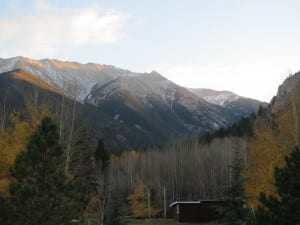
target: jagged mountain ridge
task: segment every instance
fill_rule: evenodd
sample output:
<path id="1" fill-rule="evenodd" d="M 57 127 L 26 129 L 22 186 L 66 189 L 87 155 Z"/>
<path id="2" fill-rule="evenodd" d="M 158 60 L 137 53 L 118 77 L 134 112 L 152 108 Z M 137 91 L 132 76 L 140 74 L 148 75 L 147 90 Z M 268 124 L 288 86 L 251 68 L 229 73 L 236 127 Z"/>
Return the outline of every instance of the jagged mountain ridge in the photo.
<path id="1" fill-rule="evenodd" d="M 92 63 L 83 64 L 75 62 L 65 62 L 53 59 L 53 60 L 48 59 L 36 60 L 24 57 L 13 57 L 15 58 L 4 59 L 0 59 L 0 73 L 12 71 L 17 69 L 21 69 L 30 73 L 63 90 L 68 94 L 72 95 L 76 95 L 79 100 L 83 100 L 88 94 L 94 85 L 99 83 L 104 84 L 118 77 L 127 75 L 134 76 L 139 75 L 130 71 L 121 69 L 113 66 L 96 64 Z"/>
<path id="2" fill-rule="evenodd" d="M 202 98 L 211 103 L 222 106 L 228 109 L 232 113 L 238 115 L 246 115 L 250 112 L 257 112 L 260 106 L 265 107 L 267 106 L 267 103 L 257 101 L 257 100 L 240 96 L 232 92 L 228 91 L 218 91 L 210 89 L 200 88 L 196 89 L 189 89 L 190 91 L 194 93 L 201 98 Z"/>
<path id="3" fill-rule="evenodd" d="M 91 104 L 96 107 L 101 108 L 110 116 L 115 120 L 128 123 L 132 126 L 147 130 L 149 129 L 156 133 L 161 126 L 152 127 L 156 120 L 162 124 L 171 123 L 174 125 L 172 129 L 185 133 L 187 132 L 198 133 L 209 131 L 230 125 L 242 117 L 248 116 L 251 112 L 255 112 L 261 103 L 256 101 L 254 106 L 246 107 L 242 106 L 242 110 L 235 111 L 235 106 L 230 107 L 209 102 L 205 98 L 198 94 L 192 92 L 185 88 L 175 84 L 154 71 L 150 73 L 136 73 L 111 66 L 90 63 L 86 64 L 82 64 L 74 62 L 64 62 L 57 60 L 44 59 L 42 60 L 35 60 L 23 57 L 17 57 L 8 59 L 0 59 L 0 72 L 5 72 L 17 69 L 21 69 L 34 75 L 61 90 L 67 95 L 74 96 L 82 103 Z M 123 115 L 118 112 L 122 111 Z"/>

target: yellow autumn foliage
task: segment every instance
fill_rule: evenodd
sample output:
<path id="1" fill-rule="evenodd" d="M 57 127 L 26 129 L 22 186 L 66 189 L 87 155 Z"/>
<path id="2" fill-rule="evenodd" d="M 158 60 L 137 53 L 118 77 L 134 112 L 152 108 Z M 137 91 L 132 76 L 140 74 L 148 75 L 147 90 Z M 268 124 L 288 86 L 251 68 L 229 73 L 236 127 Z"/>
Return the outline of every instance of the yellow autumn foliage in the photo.
<path id="1" fill-rule="evenodd" d="M 38 113 L 35 113 L 32 103 L 27 103 L 26 108 L 27 110 L 23 120 L 18 112 L 13 112 L 9 117 L 9 122 L 10 126 L 4 129 L 3 130 L 0 135 L 0 194 L 7 195 L 7 193 L 9 182 L 9 169 L 13 164 L 17 155 L 26 148 L 26 145 L 30 136 L 34 131 L 40 122 L 43 117 L 49 114 L 49 111 L 47 106 L 38 107 Z"/>
<path id="2" fill-rule="evenodd" d="M 130 207 L 131 212 L 133 217 L 138 218 L 146 218 L 149 216 L 151 217 L 156 215 L 157 214 L 157 210 L 153 208 L 148 209 L 147 199 L 147 195 L 146 188 L 142 183 L 138 183 L 134 189 L 132 194 L 128 196 L 127 200 L 128 200 Z"/>
<path id="3" fill-rule="evenodd" d="M 85 210 L 85 215 L 88 217 L 92 217 L 96 218 L 98 215 L 99 210 L 100 212 L 100 206 L 101 202 L 99 196 L 95 195 L 91 197 L 89 201 Z"/>
<path id="4" fill-rule="evenodd" d="M 291 105 L 287 105 L 283 110 L 279 111 L 272 115 L 266 115 L 257 119 L 254 128 L 254 136 L 249 145 L 247 165 L 245 171 L 246 178 L 245 185 L 245 191 L 248 198 L 248 205 L 255 207 L 259 204 L 257 198 L 260 192 L 263 192 L 267 194 L 275 194 L 274 181 L 274 168 L 283 166 L 284 162 L 284 158 L 294 146 L 294 123 Z"/>

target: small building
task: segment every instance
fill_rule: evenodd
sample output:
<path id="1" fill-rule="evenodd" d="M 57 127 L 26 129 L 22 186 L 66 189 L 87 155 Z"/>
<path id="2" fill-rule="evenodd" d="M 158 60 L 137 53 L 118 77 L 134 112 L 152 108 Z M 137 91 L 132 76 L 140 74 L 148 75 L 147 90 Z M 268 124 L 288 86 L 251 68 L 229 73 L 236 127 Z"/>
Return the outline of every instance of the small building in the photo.
<path id="1" fill-rule="evenodd" d="M 223 210 L 225 202 L 224 201 L 210 200 L 204 200 L 202 201 L 178 201 L 174 202 L 170 205 L 172 216 L 173 218 L 179 222 L 204 222 L 211 221 L 219 219 L 223 216 Z"/>

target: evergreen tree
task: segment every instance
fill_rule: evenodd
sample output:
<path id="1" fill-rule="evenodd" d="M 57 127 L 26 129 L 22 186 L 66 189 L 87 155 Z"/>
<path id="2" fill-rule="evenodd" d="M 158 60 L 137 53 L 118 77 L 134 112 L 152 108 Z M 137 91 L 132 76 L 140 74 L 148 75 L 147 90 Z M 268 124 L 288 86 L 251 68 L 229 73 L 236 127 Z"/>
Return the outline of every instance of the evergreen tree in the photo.
<path id="1" fill-rule="evenodd" d="M 73 181 L 64 174 L 64 155 L 63 150 L 59 142 L 59 137 L 56 126 L 48 116 L 42 120 L 35 133 L 31 136 L 26 150 L 20 153 L 17 157 L 11 172 L 12 182 L 9 188 L 10 195 L 8 200 L 11 213 L 10 223 L 17 225 L 47 225 L 68 224 L 71 220 L 79 217 L 85 206 L 86 200 L 85 191 L 80 183 Z"/>
<path id="2" fill-rule="evenodd" d="M 246 224 L 247 216 L 247 210 L 245 207 L 245 200 L 244 183 L 243 174 L 242 176 L 243 163 L 242 159 L 239 157 L 239 153 L 238 148 L 235 152 L 235 154 L 232 168 L 232 179 L 231 183 L 225 193 L 226 199 L 226 204 L 224 212 L 224 223 L 227 225 L 241 225 Z"/>
<path id="3" fill-rule="evenodd" d="M 97 163 L 101 168 L 101 170 L 105 170 L 108 165 L 109 157 L 109 155 L 105 148 L 104 143 L 102 139 L 99 139 L 95 154 L 95 159 Z"/>
<path id="4" fill-rule="evenodd" d="M 275 184 L 277 191 L 277 195 L 275 196 L 273 195 L 267 196 L 263 193 L 260 194 L 259 199 L 261 204 L 256 211 L 257 225 L 299 225 L 300 223 L 300 160 L 300 150 L 297 146 L 285 159 L 286 165 L 282 168 L 275 168 Z"/>
<path id="5" fill-rule="evenodd" d="M 1 225 L 5 225 L 9 224 L 9 220 L 8 222 L 9 216 L 10 210 L 9 210 L 6 199 L 1 196 L 0 197 L 0 223 Z"/>
<path id="6" fill-rule="evenodd" d="M 105 212 L 104 220 L 104 224 L 107 225 L 125 225 L 125 222 L 121 207 L 120 202 L 117 202 L 115 201 L 110 204 L 110 207 L 107 208 Z"/>
<path id="7" fill-rule="evenodd" d="M 72 153 L 70 157 L 70 166 L 69 170 L 71 175 L 77 180 L 84 184 L 88 190 L 89 194 L 93 194 L 95 192 L 96 174 L 96 165 L 94 155 L 94 149 L 93 142 L 90 136 L 89 136 L 87 128 L 81 127 L 74 135 L 74 142 L 72 145 Z"/>

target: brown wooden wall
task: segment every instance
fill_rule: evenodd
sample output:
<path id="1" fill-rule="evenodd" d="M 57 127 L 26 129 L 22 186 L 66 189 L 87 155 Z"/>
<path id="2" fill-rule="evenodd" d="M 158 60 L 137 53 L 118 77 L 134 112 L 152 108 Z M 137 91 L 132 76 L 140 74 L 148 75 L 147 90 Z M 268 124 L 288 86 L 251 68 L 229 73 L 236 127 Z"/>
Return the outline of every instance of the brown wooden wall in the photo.
<path id="1" fill-rule="evenodd" d="M 179 203 L 177 204 L 172 207 L 172 214 L 174 219 L 180 222 L 203 222 L 220 219 L 222 216 L 222 212 L 224 204 L 224 202 L 219 202 L 215 201 L 217 202 L 204 202 L 192 204 Z M 179 215 L 177 212 L 177 207 L 179 207 Z"/>

